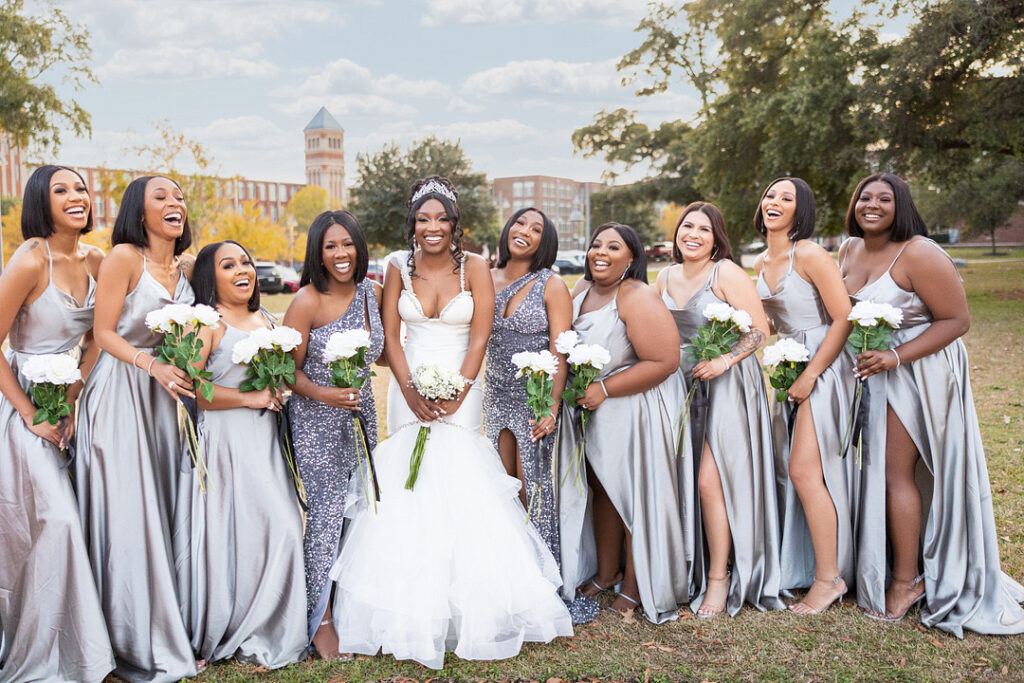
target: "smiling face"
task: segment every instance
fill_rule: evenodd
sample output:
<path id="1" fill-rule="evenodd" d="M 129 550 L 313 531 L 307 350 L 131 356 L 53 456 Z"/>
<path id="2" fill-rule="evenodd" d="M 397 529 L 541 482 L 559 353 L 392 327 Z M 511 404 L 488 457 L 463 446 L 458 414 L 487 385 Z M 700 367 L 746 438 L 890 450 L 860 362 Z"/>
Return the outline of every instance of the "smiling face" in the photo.
<path id="1" fill-rule="evenodd" d="M 145 190 L 144 221 L 147 233 L 167 239 L 176 239 L 183 234 L 187 211 L 183 194 L 178 185 L 169 179 L 157 176 L 147 182 Z"/>
<path id="2" fill-rule="evenodd" d="M 235 244 L 225 243 L 217 249 L 214 258 L 214 263 L 216 283 L 216 296 L 218 303 L 230 305 L 239 305 L 246 304 L 251 298 L 257 285 L 257 274 L 254 265 L 245 250 Z"/>
<path id="3" fill-rule="evenodd" d="M 51 219 L 55 231 L 66 230 L 76 232 L 80 232 L 88 226 L 91 204 L 91 198 L 83 181 L 76 173 L 65 169 L 60 169 L 51 175 L 49 191 Z"/>
<path id="4" fill-rule="evenodd" d="M 333 224 L 324 233 L 322 252 L 322 256 L 324 267 L 329 277 L 339 282 L 343 283 L 352 282 L 357 267 L 358 257 L 358 251 L 349 231 L 343 225 Z"/>
<path id="5" fill-rule="evenodd" d="M 437 255 L 451 250 L 452 231 L 451 221 L 442 203 L 436 199 L 427 199 L 415 212 L 415 240 L 425 254 Z"/>
<path id="6" fill-rule="evenodd" d="M 700 261 L 710 259 L 715 245 L 714 233 L 710 217 L 702 211 L 694 209 L 685 214 L 676 232 L 675 241 L 684 261 Z"/>
<path id="7" fill-rule="evenodd" d="M 797 207 L 796 198 L 796 186 L 791 180 L 781 180 L 768 188 L 760 205 L 763 223 L 768 232 L 781 231 L 787 232 L 792 228 Z"/>
<path id="8" fill-rule="evenodd" d="M 596 284 L 610 284 L 620 280 L 633 261 L 633 255 L 626 243 L 614 228 L 608 228 L 595 235 L 591 242 L 587 254 L 591 277 Z"/>
<path id="9" fill-rule="evenodd" d="M 890 229 L 895 219 L 895 194 L 892 187 L 881 179 L 869 183 L 862 189 L 856 201 L 855 214 L 857 222 L 865 234 L 877 234 Z"/>
<path id="10" fill-rule="evenodd" d="M 524 260 L 531 260 L 540 248 L 544 230 L 544 218 L 539 212 L 530 210 L 522 214 L 511 227 L 508 234 L 508 246 L 510 258 Z"/>

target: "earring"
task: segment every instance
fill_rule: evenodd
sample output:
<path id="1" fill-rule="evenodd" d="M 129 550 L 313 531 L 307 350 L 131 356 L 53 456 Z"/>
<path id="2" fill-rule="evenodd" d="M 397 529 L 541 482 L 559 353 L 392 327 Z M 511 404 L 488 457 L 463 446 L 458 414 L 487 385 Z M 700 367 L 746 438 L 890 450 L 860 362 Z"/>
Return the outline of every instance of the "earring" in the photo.
<path id="1" fill-rule="evenodd" d="M 717 246 L 715 246 L 711 255 L 711 260 L 714 260 L 717 255 L 718 251 L 718 250 Z"/>
<path id="2" fill-rule="evenodd" d="M 632 265 L 631 261 L 627 266 L 627 267 L 619 278 L 620 282 L 624 281 L 626 277 L 628 272 Z"/>

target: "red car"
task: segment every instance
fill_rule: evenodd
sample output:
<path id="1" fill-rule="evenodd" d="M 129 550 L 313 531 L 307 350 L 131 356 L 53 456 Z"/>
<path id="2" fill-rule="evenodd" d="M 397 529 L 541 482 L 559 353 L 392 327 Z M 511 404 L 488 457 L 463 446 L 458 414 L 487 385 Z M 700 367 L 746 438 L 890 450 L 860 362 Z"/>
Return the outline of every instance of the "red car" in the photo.
<path id="1" fill-rule="evenodd" d="M 646 247 L 645 251 L 648 258 L 652 260 L 670 259 L 672 256 L 672 242 L 668 241 L 661 241 Z"/>

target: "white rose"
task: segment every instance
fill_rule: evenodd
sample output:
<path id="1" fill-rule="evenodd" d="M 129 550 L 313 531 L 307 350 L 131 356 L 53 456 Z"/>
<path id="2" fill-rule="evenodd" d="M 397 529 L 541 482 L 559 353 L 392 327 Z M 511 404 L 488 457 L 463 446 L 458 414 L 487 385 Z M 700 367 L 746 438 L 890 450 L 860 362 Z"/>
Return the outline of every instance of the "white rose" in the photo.
<path id="1" fill-rule="evenodd" d="M 33 383 L 41 383 L 46 381 L 46 357 L 41 355 L 39 356 L 33 356 L 27 359 L 21 367 L 21 374 L 28 380 Z"/>
<path id="2" fill-rule="evenodd" d="M 732 322 L 744 333 L 749 332 L 752 324 L 752 318 L 746 311 L 740 310 L 734 310 L 731 316 Z"/>
<path id="3" fill-rule="evenodd" d="M 63 354 L 53 354 L 46 356 L 46 365 L 45 367 L 46 381 L 52 384 L 64 385 L 73 383 L 81 379 L 81 375 L 78 366 L 78 361 L 73 357 Z"/>
<path id="4" fill-rule="evenodd" d="M 274 340 L 270 329 L 263 328 L 259 328 L 249 333 L 249 338 L 253 340 L 253 342 L 257 344 L 260 349 L 268 350 L 273 348 Z"/>
<path id="5" fill-rule="evenodd" d="M 782 349 L 780 349 L 780 343 L 766 347 L 763 352 L 763 366 L 774 369 L 782 360 L 783 356 Z"/>
<path id="6" fill-rule="evenodd" d="M 185 304 L 170 304 L 164 307 L 171 322 L 181 326 L 187 326 L 193 324 L 195 317 L 194 311 L 192 306 Z"/>
<path id="7" fill-rule="evenodd" d="M 903 311 L 900 309 L 887 304 L 880 304 L 879 307 L 880 308 L 879 315 L 891 328 L 896 329 L 900 327 L 903 317 Z"/>
<path id="8" fill-rule="evenodd" d="M 326 363 L 353 357 L 360 348 L 367 348 L 370 343 L 370 334 L 367 330 L 359 328 L 331 334 L 325 346 L 324 359 Z"/>
<path id="9" fill-rule="evenodd" d="M 809 351 L 805 345 L 792 339 L 784 339 L 780 341 L 783 358 L 783 360 L 794 362 L 808 362 L 810 355 Z"/>
<path id="10" fill-rule="evenodd" d="M 517 369 L 516 377 L 520 377 L 530 372 L 533 365 L 535 353 L 528 351 L 524 351 L 513 354 L 511 361 Z"/>
<path id="11" fill-rule="evenodd" d="M 572 330 L 567 330 L 558 335 L 555 341 L 556 350 L 560 353 L 564 354 L 568 354 L 573 347 L 577 346 L 580 342 L 578 334 Z"/>
<path id="12" fill-rule="evenodd" d="M 289 352 L 296 348 L 302 341 L 301 333 L 293 328 L 285 326 L 277 326 L 271 332 L 271 339 L 275 345 L 285 352 Z"/>
<path id="13" fill-rule="evenodd" d="M 708 304 L 703 310 L 702 315 L 708 319 L 723 322 L 727 322 L 731 321 L 734 310 L 730 305 L 722 302 L 716 302 Z"/>
<path id="14" fill-rule="evenodd" d="M 250 336 L 240 340 L 232 347 L 232 362 L 238 364 L 243 364 L 247 365 L 258 354 L 260 347 Z"/>
<path id="15" fill-rule="evenodd" d="M 156 332 L 167 333 L 171 332 L 171 322 L 170 313 L 167 306 L 150 312 L 146 315 L 145 322 L 147 328 Z"/>
<path id="16" fill-rule="evenodd" d="M 551 377 L 558 373 L 558 358 L 548 350 L 542 350 L 537 355 L 535 368 Z"/>
<path id="17" fill-rule="evenodd" d="M 863 326 L 870 327 L 877 324 L 877 318 L 881 317 L 883 311 L 879 305 L 869 301 L 861 301 L 854 305 L 847 319 Z"/>
<path id="18" fill-rule="evenodd" d="M 213 308 L 204 304 L 198 304 L 192 309 L 193 322 L 198 326 L 203 326 L 211 328 L 217 328 L 220 318 L 219 313 Z"/>

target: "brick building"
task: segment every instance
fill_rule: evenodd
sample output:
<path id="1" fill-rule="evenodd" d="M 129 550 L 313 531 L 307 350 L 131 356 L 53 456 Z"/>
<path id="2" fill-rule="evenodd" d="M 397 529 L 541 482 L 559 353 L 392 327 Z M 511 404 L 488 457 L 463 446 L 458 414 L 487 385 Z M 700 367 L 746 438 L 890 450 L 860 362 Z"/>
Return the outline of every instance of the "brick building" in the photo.
<path id="1" fill-rule="evenodd" d="M 513 213 L 521 208 L 532 206 L 544 212 L 552 221 L 559 232 L 559 249 L 584 249 L 590 230 L 590 195 L 603 189 L 604 184 L 588 182 L 578 182 L 571 179 L 540 175 L 497 178 L 493 179 L 493 195 L 503 225 Z"/>

